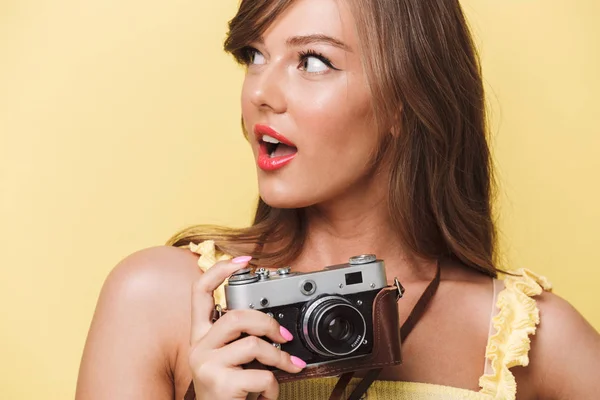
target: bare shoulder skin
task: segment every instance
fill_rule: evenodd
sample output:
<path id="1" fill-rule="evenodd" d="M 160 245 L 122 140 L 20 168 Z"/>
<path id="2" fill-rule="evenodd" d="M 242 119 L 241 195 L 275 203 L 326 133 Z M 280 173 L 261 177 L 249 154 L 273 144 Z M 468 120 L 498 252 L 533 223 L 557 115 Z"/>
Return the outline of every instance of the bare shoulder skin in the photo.
<path id="1" fill-rule="evenodd" d="M 600 335 L 583 317 L 576 309 L 565 300 L 554 294 L 546 292 L 536 298 L 540 314 L 540 324 L 536 333 L 532 338 L 530 357 L 530 364 L 528 373 L 535 386 L 538 399 L 589 399 L 596 398 L 600 389 Z"/>
<path id="2" fill-rule="evenodd" d="M 190 301 L 192 284 L 201 274 L 197 264 L 197 256 L 187 250 L 164 246 L 145 249 L 131 255 L 118 264 L 106 280 L 99 298 L 84 350 L 77 387 L 76 400 L 109 399 L 182 399 L 191 378 L 190 372 L 183 376 L 179 371 L 187 367 L 191 306 Z"/>

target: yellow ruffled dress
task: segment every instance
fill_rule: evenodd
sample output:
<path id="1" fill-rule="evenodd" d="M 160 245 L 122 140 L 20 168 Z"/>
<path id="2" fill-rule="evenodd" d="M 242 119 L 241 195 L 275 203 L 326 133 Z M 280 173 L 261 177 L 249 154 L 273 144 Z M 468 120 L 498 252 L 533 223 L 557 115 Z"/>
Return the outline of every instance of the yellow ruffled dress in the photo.
<path id="1" fill-rule="evenodd" d="M 487 364 L 485 374 L 479 378 L 480 391 L 476 391 L 426 383 L 376 380 L 362 398 L 368 400 L 513 400 L 516 396 L 516 381 L 510 369 L 515 366 L 527 366 L 529 362 L 528 353 L 530 349 L 530 335 L 534 335 L 539 321 L 539 311 L 533 296 L 539 295 L 545 290 L 549 291 L 553 288 L 547 279 L 526 269 L 515 271 L 515 276 L 506 275 L 502 280 L 494 280 L 494 292 L 496 311 L 491 320 L 491 327 L 486 350 Z M 307 400 L 328 399 L 337 381 L 336 377 L 314 379 L 285 383 L 280 386 L 280 400 Z M 209 268 L 214 259 L 226 256 L 220 254 L 215 258 L 213 244 L 205 242 L 202 246 L 191 245 L 191 249 L 204 257 L 198 262 L 202 269 Z M 361 379 L 354 378 L 347 387 L 345 397 L 349 395 Z"/>

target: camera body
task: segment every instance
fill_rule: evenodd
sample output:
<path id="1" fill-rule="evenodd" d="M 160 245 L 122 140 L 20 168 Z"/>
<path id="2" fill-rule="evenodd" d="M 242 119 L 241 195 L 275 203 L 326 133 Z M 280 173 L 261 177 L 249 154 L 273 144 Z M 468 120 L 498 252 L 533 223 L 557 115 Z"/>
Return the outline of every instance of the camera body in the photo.
<path id="1" fill-rule="evenodd" d="M 376 296 L 387 284 L 384 262 L 373 255 L 361 255 L 350 258 L 347 264 L 332 265 L 316 272 L 304 273 L 294 273 L 287 267 L 272 271 L 260 268 L 254 272 L 249 268 L 238 271 L 230 277 L 225 292 L 228 309 L 257 309 L 271 316 L 292 333 L 294 337 L 292 341 L 279 345 L 281 349 L 306 361 L 308 366 L 326 364 L 371 355 L 373 348 L 374 325 L 373 304 Z M 263 366 L 256 361 L 244 367 L 275 369 Z"/>

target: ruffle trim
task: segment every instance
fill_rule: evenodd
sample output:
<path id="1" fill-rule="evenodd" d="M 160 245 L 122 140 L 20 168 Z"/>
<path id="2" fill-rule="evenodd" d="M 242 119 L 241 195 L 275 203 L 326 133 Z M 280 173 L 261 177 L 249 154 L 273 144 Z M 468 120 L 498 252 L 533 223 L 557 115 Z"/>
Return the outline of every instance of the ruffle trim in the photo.
<path id="1" fill-rule="evenodd" d="M 479 381 L 481 389 L 480 393 L 491 395 L 494 399 L 511 400 L 516 399 L 516 380 L 510 369 L 515 366 L 527 366 L 529 362 L 530 339 L 528 335 L 534 335 L 539 321 L 539 310 L 535 300 L 531 297 L 539 295 L 545 290 L 551 292 L 552 286 L 546 278 L 526 269 L 521 269 L 515 272 L 516 277 L 508 275 L 503 279 L 505 288 L 498 295 L 496 305 L 500 312 L 491 320 L 496 333 L 490 336 L 486 350 L 486 358 L 491 361 L 492 374 L 482 376 Z"/>

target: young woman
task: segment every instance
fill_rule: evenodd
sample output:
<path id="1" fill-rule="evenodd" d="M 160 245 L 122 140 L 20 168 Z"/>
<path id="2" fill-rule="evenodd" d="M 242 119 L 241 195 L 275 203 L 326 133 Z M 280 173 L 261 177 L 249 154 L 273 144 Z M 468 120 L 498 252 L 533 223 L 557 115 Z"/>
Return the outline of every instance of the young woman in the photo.
<path id="1" fill-rule="evenodd" d="M 295 374 L 305 367 L 303 360 L 278 349 L 258 337 L 284 343 L 291 335 L 272 318 L 256 310 L 232 311 L 212 324 L 213 291 L 233 272 L 248 265 L 271 267 L 290 265 L 294 271 L 307 272 L 347 261 L 352 254 L 373 253 L 385 261 L 388 278 L 398 277 L 406 288 L 406 295 L 397 305 L 402 323 L 441 266 L 441 282 L 426 311 L 403 345 L 403 365 L 385 369 L 366 394 L 367 399 L 539 399 L 592 399 L 600 389 L 600 336 L 566 301 L 544 290 L 551 288 L 545 279 L 525 270 L 497 279 L 494 226 L 491 212 L 493 179 L 486 130 L 485 108 L 480 65 L 458 0 L 244 0 L 231 23 L 225 49 L 248 68 L 242 90 L 242 126 L 257 162 L 260 199 L 254 225 L 241 231 L 199 226 L 176 235 L 167 246 L 141 250 L 122 261 L 109 276 L 102 290 L 83 356 L 76 399 L 182 399 L 189 388 L 200 399 L 244 399 L 256 393 L 267 399 L 326 399 L 337 381 L 333 377 L 279 384 L 269 371 L 239 368 L 253 359 Z M 221 261 L 202 274 L 196 254 L 185 246 L 213 238 L 219 250 L 236 258 Z M 250 336 L 235 341 L 243 331 Z"/>

